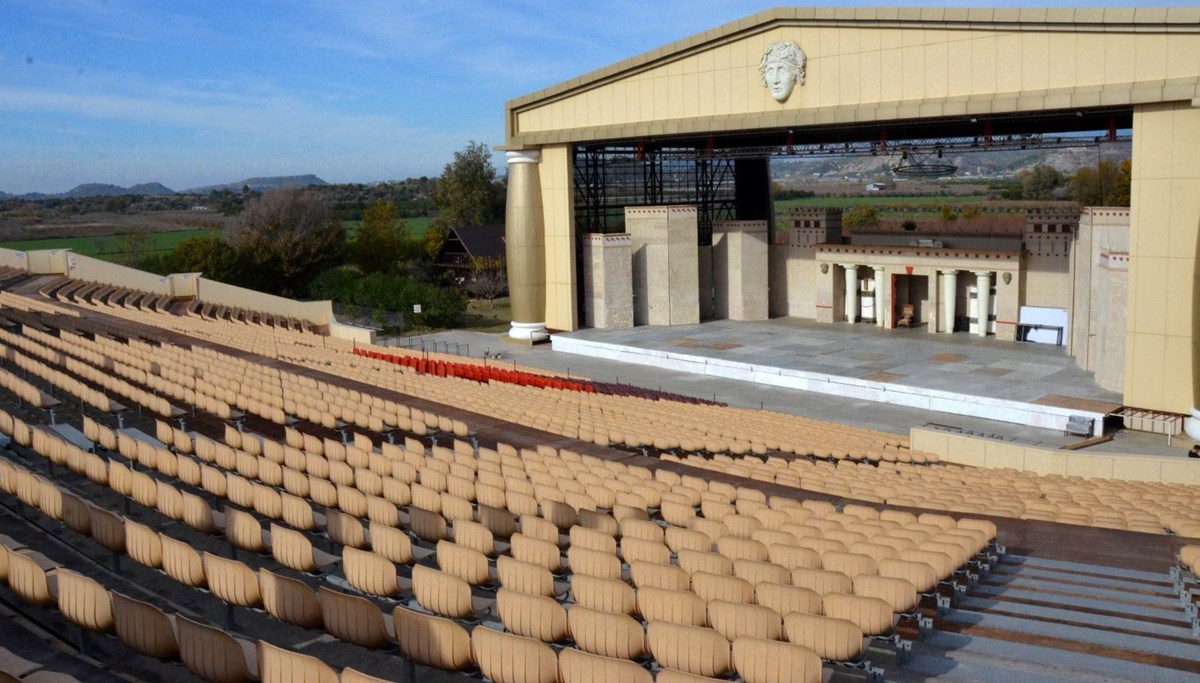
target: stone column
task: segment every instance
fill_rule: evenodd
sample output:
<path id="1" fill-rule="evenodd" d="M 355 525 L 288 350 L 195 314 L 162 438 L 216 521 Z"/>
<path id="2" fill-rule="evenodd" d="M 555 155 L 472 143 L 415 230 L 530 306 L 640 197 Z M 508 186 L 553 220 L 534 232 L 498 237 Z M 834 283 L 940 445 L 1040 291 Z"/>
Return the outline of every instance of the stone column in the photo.
<path id="1" fill-rule="evenodd" d="M 505 242 L 512 321 L 509 336 L 514 339 L 531 343 L 548 339 L 545 324 L 545 293 L 546 287 L 544 230 L 543 211 L 539 173 L 540 151 L 507 151 L 508 177 Z"/>
<path id="2" fill-rule="evenodd" d="M 957 285 L 957 270 L 943 270 L 942 275 L 942 298 L 941 319 L 943 320 L 944 332 L 953 333 L 957 311 L 956 307 Z"/>
<path id="3" fill-rule="evenodd" d="M 885 268 L 877 265 L 874 269 L 874 295 L 875 325 L 878 327 L 884 327 L 885 323 L 884 308 L 884 294 Z"/>
<path id="4" fill-rule="evenodd" d="M 976 271 L 977 303 L 977 332 L 979 336 L 986 337 L 988 333 L 989 317 L 991 305 L 990 299 L 991 281 L 991 271 Z"/>
<path id="5" fill-rule="evenodd" d="M 845 310 L 846 322 L 853 323 L 857 320 L 859 307 L 858 292 L 857 265 L 848 264 L 843 266 L 845 274 Z"/>

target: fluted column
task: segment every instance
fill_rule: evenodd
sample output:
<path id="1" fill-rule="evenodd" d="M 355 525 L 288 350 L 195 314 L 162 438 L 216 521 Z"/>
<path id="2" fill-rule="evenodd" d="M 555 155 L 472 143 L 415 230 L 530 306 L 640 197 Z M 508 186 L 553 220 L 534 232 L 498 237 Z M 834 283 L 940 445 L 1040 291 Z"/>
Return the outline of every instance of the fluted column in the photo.
<path id="1" fill-rule="evenodd" d="M 509 336 L 518 340 L 534 342 L 546 339 L 548 335 L 545 325 L 545 296 L 546 290 L 543 212 L 538 165 L 540 161 L 540 151 L 506 152 L 508 164 L 508 179 L 505 234 L 507 267 L 512 319 Z"/>
<path id="2" fill-rule="evenodd" d="M 946 333 L 953 333 L 957 312 L 956 308 L 957 288 L 957 270 L 943 270 L 942 275 L 942 290 L 941 315 Z"/>
<path id="3" fill-rule="evenodd" d="M 882 328 L 885 324 L 884 317 L 884 286 L 885 268 L 877 265 L 874 269 L 874 295 L 875 325 Z"/>
<path id="4" fill-rule="evenodd" d="M 845 276 L 845 287 L 846 291 L 845 300 L 845 310 L 846 322 L 853 323 L 857 320 L 859 307 L 858 292 L 857 265 L 849 264 L 851 265 L 843 265 Z"/>
<path id="5" fill-rule="evenodd" d="M 976 278 L 977 296 L 977 332 L 979 336 L 986 337 L 988 333 L 990 307 L 991 271 L 975 271 Z"/>

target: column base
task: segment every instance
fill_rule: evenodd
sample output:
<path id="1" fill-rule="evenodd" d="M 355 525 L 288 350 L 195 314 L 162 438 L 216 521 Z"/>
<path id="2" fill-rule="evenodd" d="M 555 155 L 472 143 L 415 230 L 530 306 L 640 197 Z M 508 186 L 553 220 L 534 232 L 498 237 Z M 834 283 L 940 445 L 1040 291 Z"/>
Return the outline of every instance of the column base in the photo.
<path id="1" fill-rule="evenodd" d="M 534 343 L 547 340 L 549 336 L 544 322 L 526 323 L 522 323 L 512 322 L 508 335 L 511 339 L 528 343 Z"/>
<path id="2" fill-rule="evenodd" d="M 1191 411 L 1191 416 L 1185 419 L 1184 424 L 1184 429 L 1187 434 L 1194 439 L 1200 441 L 1200 408 L 1193 408 Z"/>

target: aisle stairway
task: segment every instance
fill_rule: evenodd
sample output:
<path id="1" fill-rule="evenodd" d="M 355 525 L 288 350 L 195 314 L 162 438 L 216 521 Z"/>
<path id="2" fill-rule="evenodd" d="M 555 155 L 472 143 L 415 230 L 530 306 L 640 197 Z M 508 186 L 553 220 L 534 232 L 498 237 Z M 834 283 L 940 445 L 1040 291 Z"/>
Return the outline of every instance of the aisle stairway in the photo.
<path id="1" fill-rule="evenodd" d="M 919 681 L 934 677 L 941 681 L 1030 681 L 1049 683 L 1064 681 L 1123 681 L 1200 682 L 1200 646 L 1166 571 L 1155 573 L 1009 555 L 946 615 L 935 622 L 935 631 L 915 646 L 913 658 L 900 670 L 888 673 L 891 681 Z"/>

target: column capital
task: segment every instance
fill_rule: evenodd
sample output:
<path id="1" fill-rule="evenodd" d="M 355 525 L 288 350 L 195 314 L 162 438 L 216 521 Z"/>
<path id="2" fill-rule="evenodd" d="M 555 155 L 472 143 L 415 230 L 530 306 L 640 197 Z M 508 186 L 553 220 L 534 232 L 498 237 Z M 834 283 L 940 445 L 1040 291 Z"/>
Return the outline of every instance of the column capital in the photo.
<path id="1" fill-rule="evenodd" d="M 972 271 L 977 278 L 988 277 L 990 278 L 994 271 L 984 270 L 979 271 Z"/>
<path id="2" fill-rule="evenodd" d="M 959 271 L 956 269 L 940 269 L 939 272 L 944 276 L 957 276 Z"/>
<path id="3" fill-rule="evenodd" d="M 857 270 L 859 264 L 837 264 L 847 270 Z"/>
<path id="4" fill-rule="evenodd" d="M 506 151 L 507 162 L 509 165 L 525 163 L 540 163 L 541 150 L 522 150 L 520 151 Z"/>
<path id="5" fill-rule="evenodd" d="M 878 271 L 876 272 L 881 272 L 886 270 L 886 267 L 881 265 L 877 265 L 879 266 L 872 266 L 873 270 Z"/>

